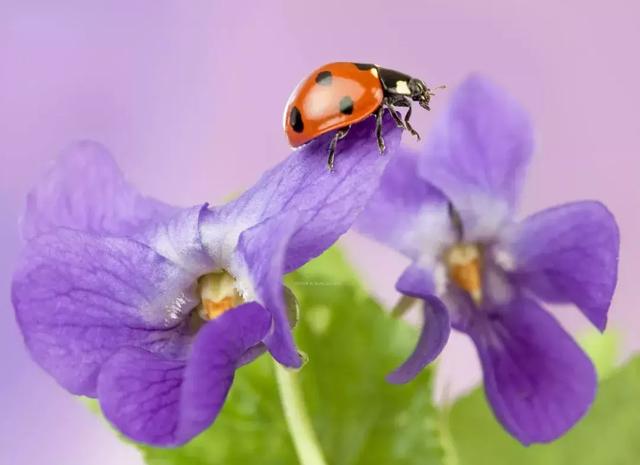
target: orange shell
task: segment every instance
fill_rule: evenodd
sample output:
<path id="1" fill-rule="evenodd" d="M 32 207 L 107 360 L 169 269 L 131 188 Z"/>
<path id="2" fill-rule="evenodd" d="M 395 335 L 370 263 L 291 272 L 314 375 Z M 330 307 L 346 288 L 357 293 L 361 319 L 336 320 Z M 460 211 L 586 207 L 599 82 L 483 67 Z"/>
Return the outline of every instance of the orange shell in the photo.
<path id="1" fill-rule="evenodd" d="M 358 65 L 348 62 L 338 62 L 325 65 L 317 69 L 298 85 L 291 95 L 285 109 L 283 125 L 291 147 L 297 147 L 320 135 L 349 125 L 361 121 L 376 111 L 383 101 L 383 89 L 378 76 L 378 68 L 373 65 Z"/>

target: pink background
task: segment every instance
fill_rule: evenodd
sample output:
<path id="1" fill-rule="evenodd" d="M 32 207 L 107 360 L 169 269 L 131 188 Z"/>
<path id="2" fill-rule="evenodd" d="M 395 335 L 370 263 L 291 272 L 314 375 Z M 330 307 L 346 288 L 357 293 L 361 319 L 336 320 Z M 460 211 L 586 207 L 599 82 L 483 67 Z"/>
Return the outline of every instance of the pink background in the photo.
<path id="1" fill-rule="evenodd" d="M 292 1 L 233 2 L 144 0 L 135 1 L 58 1 L 0 0 L 0 277 L 1 283 L 0 358 L 0 464 L 104 465 L 140 464 L 136 451 L 119 443 L 103 422 L 65 392 L 31 362 L 22 345 L 9 300 L 10 273 L 19 247 L 16 222 L 26 193 L 56 154 L 71 140 L 91 137 L 109 145 L 127 175 L 141 190 L 172 203 L 187 204 L 218 200 L 249 185 L 267 168 L 289 154 L 281 129 L 281 111 L 291 89 L 308 71 L 327 61 L 372 61 L 413 74 L 432 84 L 456 85 L 470 71 L 482 71 L 510 91 L 530 112 L 537 128 L 537 149 L 525 193 L 523 214 L 572 199 L 596 198 L 605 202 L 617 216 L 623 236 L 619 286 L 611 313 L 611 326 L 623 333 L 626 353 L 640 347 L 640 321 L 637 277 L 640 272 L 640 217 L 639 148 L 640 66 L 637 59 L 640 36 L 638 2 L 633 0 L 544 2 L 502 1 L 334 1 L 310 2 Z M 393 253 L 350 232 L 345 242 L 373 288 L 387 303 L 394 300 L 393 282 L 405 262 Z M 456 337 L 443 356 L 441 384 L 454 393 L 478 380 L 476 357 L 467 341 Z M 433 113 L 419 112 L 414 123 L 426 135 L 432 119 L 445 104 L 448 92 L 442 90 L 433 102 Z M 576 329 L 587 327 L 577 316 L 562 319 Z"/>

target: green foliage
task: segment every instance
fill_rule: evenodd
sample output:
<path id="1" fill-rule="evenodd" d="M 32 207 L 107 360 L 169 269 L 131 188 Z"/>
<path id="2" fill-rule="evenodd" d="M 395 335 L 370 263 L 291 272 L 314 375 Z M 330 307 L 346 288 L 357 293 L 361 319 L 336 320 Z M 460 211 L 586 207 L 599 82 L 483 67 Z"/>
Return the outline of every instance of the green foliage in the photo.
<path id="1" fill-rule="evenodd" d="M 311 420 L 319 438 L 327 463 L 333 465 L 366 465 L 377 464 L 412 465 L 441 465 L 444 459 L 437 429 L 437 413 L 431 402 L 431 370 L 426 370 L 410 384 L 399 386 L 389 385 L 383 377 L 409 354 L 418 337 L 416 330 L 401 322 L 391 319 L 360 285 L 356 276 L 336 249 L 332 249 L 297 272 L 288 277 L 288 284 L 300 302 L 300 318 L 295 333 L 299 347 L 308 355 L 309 361 L 298 374 Z M 262 465 L 286 465 L 298 463 L 282 412 L 272 362 L 268 356 L 264 356 L 239 370 L 229 398 L 215 424 L 207 431 L 183 447 L 172 449 L 141 448 L 149 465 L 226 465 L 258 463 Z"/>
<path id="2" fill-rule="evenodd" d="M 310 362 L 300 374 L 311 417 L 328 461 L 331 465 L 369 464 L 427 464 L 438 465 L 443 458 L 437 432 L 436 410 L 431 402 L 431 370 L 426 370 L 411 383 L 399 386 L 387 383 L 383 377 L 402 362 L 413 348 L 417 339 L 417 331 L 403 322 L 391 319 L 380 307 L 357 283 L 352 272 L 337 250 L 333 249 L 291 277 L 290 285 L 300 300 L 302 323 L 297 330 L 299 345 L 309 354 Z"/>
<path id="3" fill-rule="evenodd" d="M 590 357 L 596 368 L 600 380 L 604 379 L 614 371 L 619 354 L 620 336 L 615 330 L 607 330 L 604 334 L 594 329 L 588 332 L 578 339 L 581 346 Z"/>
<path id="4" fill-rule="evenodd" d="M 453 446 L 456 450 L 457 460 L 451 461 L 458 465 L 634 465 L 640 463 L 640 356 L 622 368 L 616 370 L 601 382 L 595 403 L 585 418 L 563 437 L 550 444 L 524 447 L 507 435 L 494 418 L 480 389 L 460 400 L 453 407 L 447 420 Z"/>

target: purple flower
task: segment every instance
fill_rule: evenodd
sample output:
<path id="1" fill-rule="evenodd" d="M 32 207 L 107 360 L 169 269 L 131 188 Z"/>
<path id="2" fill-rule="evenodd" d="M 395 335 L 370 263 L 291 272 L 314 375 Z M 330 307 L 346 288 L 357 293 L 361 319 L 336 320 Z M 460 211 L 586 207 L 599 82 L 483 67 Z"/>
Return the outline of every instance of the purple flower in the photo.
<path id="1" fill-rule="evenodd" d="M 235 370 L 267 349 L 283 366 L 298 367 L 302 364 L 291 335 L 282 277 L 324 251 L 349 228 L 377 186 L 389 156 L 379 156 L 372 119 L 355 126 L 347 139 L 341 141 L 336 173 L 326 172 L 326 136 L 312 142 L 263 175 L 256 185 L 235 200 L 218 208 L 203 204 L 190 208 L 177 208 L 139 194 L 125 180 L 110 156 L 100 145 L 86 141 L 71 148 L 29 195 L 22 226 L 25 248 L 13 281 L 12 298 L 18 322 L 33 358 L 65 388 L 75 394 L 97 397 L 106 417 L 129 438 L 156 445 L 174 445 L 186 442 L 214 421 L 231 386 Z M 401 133 L 388 118 L 385 122 L 385 139 L 392 153 Z"/>
<path id="2" fill-rule="evenodd" d="M 600 331 L 605 329 L 608 310 L 616 283 L 619 242 L 618 228 L 612 214 L 600 202 L 588 201 L 570 203 L 539 212 L 518 223 L 513 218 L 526 166 L 532 151 L 532 131 L 526 113 L 504 93 L 480 77 L 471 77 L 454 93 L 450 107 L 433 132 L 423 154 L 398 153 L 389 164 L 377 192 L 359 221 L 359 229 L 404 254 L 413 261 L 397 281 L 396 288 L 405 295 L 422 299 L 425 323 L 414 354 L 388 378 L 393 383 L 406 383 L 439 354 L 448 339 L 451 326 L 471 337 L 477 349 L 484 372 L 485 393 L 498 419 L 510 433 L 524 444 L 550 441 L 562 435 L 586 412 L 595 395 L 596 377 L 590 360 L 550 314 L 542 308 L 540 302 L 575 304 Z"/>

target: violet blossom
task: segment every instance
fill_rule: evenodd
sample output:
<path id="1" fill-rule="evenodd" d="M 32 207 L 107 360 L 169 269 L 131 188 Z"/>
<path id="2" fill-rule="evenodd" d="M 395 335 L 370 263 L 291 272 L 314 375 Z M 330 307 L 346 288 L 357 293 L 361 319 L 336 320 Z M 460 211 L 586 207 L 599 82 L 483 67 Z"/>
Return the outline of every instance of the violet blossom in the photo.
<path id="1" fill-rule="evenodd" d="M 29 195 L 22 225 L 25 247 L 13 280 L 12 299 L 20 328 L 34 360 L 71 393 L 98 398 L 104 414 L 122 433 L 137 441 L 164 446 L 185 443 L 211 424 L 222 407 L 237 368 L 266 350 L 283 366 L 301 367 L 301 359 L 292 338 L 282 277 L 325 250 L 347 231 L 375 189 L 385 166 L 399 142 L 400 130 L 386 117 L 384 129 L 389 155 L 379 156 L 372 118 L 354 127 L 342 144 L 334 173 L 326 170 L 327 135 L 311 142 L 263 175 L 257 184 L 229 204 L 213 207 L 203 204 L 181 209 L 141 195 L 127 183 L 105 148 L 93 142 L 74 144 Z"/>
<path id="2" fill-rule="evenodd" d="M 400 293 L 423 300 L 424 327 L 413 355 L 387 379 L 395 383 L 408 382 L 440 353 L 452 327 L 472 337 L 483 368 L 485 392 L 497 418 L 511 434 L 524 444 L 550 441 L 562 435 L 588 410 L 596 391 L 596 375 L 591 361 L 558 322 L 542 306 L 540 302 L 574 304 L 601 331 L 605 329 L 608 311 L 617 279 L 619 232 L 614 218 L 604 205 L 596 201 L 573 202 L 544 210 L 517 223 L 513 217 L 533 147 L 531 125 L 525 112 L 502 91 L 478 76 L 467 79 L 454 93 L 451 104 L 420 153 L 398 153 L 389 163 L 378 190 L 359 221 L 359 230 L 405 254 L 412 262 L 395 284 Z"/>

